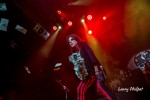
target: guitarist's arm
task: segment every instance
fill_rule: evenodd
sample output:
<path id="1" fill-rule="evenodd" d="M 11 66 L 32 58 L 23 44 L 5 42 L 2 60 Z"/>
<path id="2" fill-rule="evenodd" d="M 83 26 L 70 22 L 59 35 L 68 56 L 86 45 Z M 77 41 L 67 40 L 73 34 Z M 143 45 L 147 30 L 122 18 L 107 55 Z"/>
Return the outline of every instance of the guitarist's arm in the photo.
<path id="1" fill-rule="evenodd" d="M 98 67 L 102 67 L 100 66 L 95 65 L 94 67 L 95 71 L 95 74 L 97 78 L 98 79 L 102 81 L 104 81 L 105 77 L 106 79 L 106 74 L 102 68 L 99 69 Z"/>

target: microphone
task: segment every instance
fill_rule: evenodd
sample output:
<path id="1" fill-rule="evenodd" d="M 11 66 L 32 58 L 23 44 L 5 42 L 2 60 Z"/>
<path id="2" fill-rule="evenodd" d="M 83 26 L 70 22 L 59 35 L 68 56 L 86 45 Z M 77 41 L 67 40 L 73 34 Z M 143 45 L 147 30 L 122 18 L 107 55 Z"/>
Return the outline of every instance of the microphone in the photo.
<path id="1" fill-rule="evenodd" d="M 58 82 L 63 88 L 65 90 L 68 92 L 70 92 L 70 91 L 66 86 L 61 83 L 61 80 L 57 80 L 56 78 L 56 82 Z"/>
<path id="2" fill-rule="evenodd" d="M 69 92 L 70 92 L 68 88 L 65 86 L 63 86 L 63 89 Z"/>

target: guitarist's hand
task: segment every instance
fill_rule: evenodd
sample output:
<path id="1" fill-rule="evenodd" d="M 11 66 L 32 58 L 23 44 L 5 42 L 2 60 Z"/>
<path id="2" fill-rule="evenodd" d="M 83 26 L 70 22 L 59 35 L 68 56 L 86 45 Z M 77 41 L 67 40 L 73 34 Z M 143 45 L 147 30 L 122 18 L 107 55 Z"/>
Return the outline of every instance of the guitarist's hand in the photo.
<path id="1" fill-rule="evenodd" d="M 98 66 L 94 66 L 95 70 L 95 74 L 96 78 L 100 80 L 100 81 L 104 81 L 105 79 L 105 77 L 103 71 L 98 69 Z"/>
<path id="2" fill-rule="evenodd" d="M 104 75 L 102 71 L 97 71 L 99 72 L 95 72 L 96 78 L 100 80 L 100 81 L 104 81 L 105 79 Z"/>

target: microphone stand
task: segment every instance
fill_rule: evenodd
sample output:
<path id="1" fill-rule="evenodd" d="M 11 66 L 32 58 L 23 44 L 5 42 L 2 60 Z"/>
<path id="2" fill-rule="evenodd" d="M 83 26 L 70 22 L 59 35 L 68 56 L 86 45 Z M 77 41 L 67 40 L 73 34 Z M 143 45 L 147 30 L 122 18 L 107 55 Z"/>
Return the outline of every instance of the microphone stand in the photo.
<path id="1" fill-rule="evenodd" d="M 63 88 L 65 90 L 66 96 L 65 94 L 66 100 L 67 100 L 68 97 L 67 92 L 70 92 L 68 88 L 60 82 L 61 81 L 56 80 Z"/>

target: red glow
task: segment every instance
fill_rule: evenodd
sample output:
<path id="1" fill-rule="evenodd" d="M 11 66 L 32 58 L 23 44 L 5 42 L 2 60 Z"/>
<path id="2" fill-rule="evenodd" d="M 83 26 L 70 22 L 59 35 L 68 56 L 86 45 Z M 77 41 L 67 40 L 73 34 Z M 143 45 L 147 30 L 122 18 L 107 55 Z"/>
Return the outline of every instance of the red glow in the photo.
<path id="1" fill-rule="evenodd" d="M 58 10 L 57 13 L 60 14 L 62 13 L 61 10 Z"/>
<path id="2" fill-rule="evenodd" d="M 103 16 L 103 20 L 106 20 L 106 16 Z"/>
<path id="3" fill-rule="evenodd" d="M 92 15 L 88 15 L 87 18 L 88 20 L 92 20 Z"/>
<path id="4" fill-rule="evenodd" d="M 68 25 L 71 26 L 72 26 L 72 22 L 70 21 L 68 21 Z"/>
<path id="5" fill-rule="evenodd" d="M 57 27 L 55 26 L 53 26 L 53 30 L 57 30 Z"/>
<path id="6" fill-rule="evenodd" d="M 92 30 L 90 30 L 89 29 L 88 34 L 92 34 Z"/>

